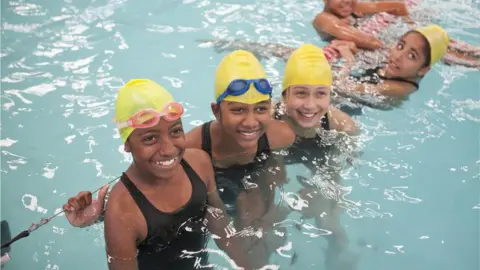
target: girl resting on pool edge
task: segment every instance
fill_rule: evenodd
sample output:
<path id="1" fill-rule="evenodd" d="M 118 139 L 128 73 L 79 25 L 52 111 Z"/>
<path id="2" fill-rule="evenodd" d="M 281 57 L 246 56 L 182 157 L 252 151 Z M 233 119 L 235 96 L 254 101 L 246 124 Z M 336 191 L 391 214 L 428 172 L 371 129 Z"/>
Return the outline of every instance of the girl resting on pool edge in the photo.
<path id="1" fill-rule="evenodd" d="M 125 145 L 125 151 L 132 154 L 133 162 L 112 189 L 105 210 L 105 238 L 109 269 L 137 269 L 141 270 L 174 269 L 193 269 L 197 257 L 183 255 L 186 250 L 206 259 L 206 253 L 202 251 L 206 242 L 204 223 L 206 217 L 209 230 L 219 236 L 217 243 L 238 265 L 246 266 L 247 262 L 235 237 L 228 239 L 224 231 L 230 220 L 227 215 L 213 217 L 213 211 L 207 211 L 207 205 L 224 211 L 223 205 L 218 195 L 211 162 L 206 153 L 196 149 L 188 149 L 181 121 L 183 109 L 164 88 L 149 80 L 140 79 L 129 82 L 119 90 L 115 110 L 115 116 L 120 135 Z M 74 210 L 71 205 L 65 205 L 67 216 Z"/>

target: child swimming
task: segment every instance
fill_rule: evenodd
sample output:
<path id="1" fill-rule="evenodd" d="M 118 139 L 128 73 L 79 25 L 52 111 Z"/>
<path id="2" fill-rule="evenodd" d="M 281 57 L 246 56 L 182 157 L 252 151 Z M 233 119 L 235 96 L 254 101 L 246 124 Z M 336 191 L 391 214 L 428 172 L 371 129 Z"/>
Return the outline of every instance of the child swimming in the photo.
<path id="1" fill-rule="evenodd" d="M 205 247 L 204 218 L 208 219 L 208 228 L 220 237 L 217 241 L 218 245 L 241 266 L 247 265 L 239 245 L 234 238 L 226 239 L 225 227 L 230 223 L 227 215 L 222 218 L 214 217 L 207 209 L 207 204 L 212 207 L 223 209 L 216 187 L 211 161 L 206 153 L 197 149 L 188 149 L 181 121 L 183 109 L 164 88 L 150 80 L 138 79 L 130 81 L 120 89 L 115 106 L 115 120 L 126 151 L 132 154 L 133 162 L 112 189 L 105 211 L 105 238 L 109 269 L 193 269 L 196 261 L 195 257 L 181 256 L 184 251 L 200 251 Z M 75 211 L 81 200 L 84 208 L 89 203 L 86 196 L 68 201 L 75 203 L 64 205 L 68 218 L 71 222 L 70 215 L 78 215 Z"/>
<path id="2" fill-rule="evenodd" d="M 325 0 L 325 6 L 323 11 L 316 16 L 312 23 L 322 39 L 330 41 L 334 39 L 353 42 L 359 49 L 374 50 L 384 47 L 381 41 L 374 37 L 371 33 L 373 29 L 362 27 L 363 25 L 356 23 L 356 13 L 375 14 L 375 13 L 386 12 L 396 16 L 401 16 L 412 28 L 416 25 L 408 16 L 408 11 L 406 5 L 402 2 L 390 2 L 386 1 L 378 2 L 358 2 L 355 0 Z M 448 45 L 448 50 L 445 56 L 442 60 L 448 64 L 453 64 L 476 68 L 480 68 L 480 48 L 461 42 L 450 39 Z M 335 46 L 326 46 L 326 54 L 334 54 Z"/>
<path id="3" fill-rule="evenodd" d="M 388 1 L 376 2 L 362 2 L 358 3 L 357 0 L 324 0 L 325 5 L 323 11 L 316 16 L 312 23 L 322 39 L 329 40 L 336 39 L 350 41 L 354 42 L 357 47 L 363 49 L 375 50 L 382 47 L 382 42 L 374 36 L 370 34 L 364 33 L 355 28 L 359 26 L 356 21 L 358 14 L 372 14 L 382 12 L 387 12 L 397 16 L 408 16 L 408 10 L 403 2 L 392 2 Z"/>
<path id="4" fill-rule="evenodd" d="M 282 168 L 282 164 L 277 164 L 274 158 L 270 157 L 272 150 L 290 146 L 295 138 L 295 134 L 289 127 L 287 123 L 271 119 L 270 112 L 271 87 L 261 64 L 251 53 L 243 51 L 237 51 L 226 55 L 217 68 L 215 79 L 215 101 L 212 105 L 212 110 L 217 120 L 207 123 L 188 132 L 186 136 L 186 148 L 204 149 L 214 161 L 215 179 L 219 189 L 221 198 L 227 207 L 227 213 L 238 218 L 237 223 L 239 230 L 254 223 L 267 227 L 275 222 L 273 204 L 272 187 L 283 182 L 282 169 L 274 175 L 265 169 L 269 167 Z M 74 206 L 74 212 L 68 216 L 81 216 L 80 220 L 68 219 L 73 226 L 86 226 L 100 218 L 104 207 L 100 202 L 95 209 L 96 202 L 88 198 L 88 192 L 82 192 L 75 197 L 69 199 L 69 204 Z M 253 242 L 258 246 L 258 241 L 241 241 L 248 244 L 244 245 L 244 251 L 251 253 Z M 248 189 L 246 179 L 253 182 L 258 188 Z M 249 202 L 256 202 L 254 212 L 249 206 Z M 276 247 L 271 246 L 265 254 L 271 254 Z M 255 264 L 260 264 L 269 258 L 250 259 L 261 260 Z M 89 217 L 77 213 L 90 212 Z M 266 214 L 268 218 L 266 222 L 260 222 Z M 89 212 L 84 209 L 91 207 Z"/>
<path id="5" fill-rule="evenodd" d="M 336 86 L 336 91 L 338 94 L 356 98 L 358 93 L 387 99 L 394 103 L 405 99 L 419 88 L 419 84 L 421 80 L 444 55 L 447 51 L 449 39 L 447 34 L 444 29 L 437 25 L 429 25 L 408 32 L 401 37 L 396 44 L 390 51 L 385 65 L 369 69 L 360 74 L 352 75 L 351 65 L 346 64 L 337 75 L 335 79 Z"/>
<path id="6" fill-rule="evenodd" d="M 284 157 L 284 164 L 303 164 L 309 169 L 312 175 L 320 176 L 322 182 L 299 181 L 303 187 L 298 193 L 301 199 L 305 201 L 307 206 L 300 210 L 304 219 L 314 218 L 317 227 L 328 230 L 333 233 L 325 238 L 329 241 L 326 264 L 327 269 L 336 269 L 341 263 L 345 269 L 352 267 L 355 263 L 353 256 L 348 255 L 348 241 L 347 236 L 340 223 L 339 216 L 341 212 L 336 200 L 326 198 L 321 192 L 333 188 L 332 192 L 336 192 L 334 186 L 340 182 L 339 174 L 342 166 L 335 161 L 338 154 L 338 140 L 330 142 L 325 141 L 327 133 L 333 131 L 338 134 L 355 135 L 358 131 L 355 123 L 347 114 L 330 106 L 330 94 L 333 77 L 331 68 L 322 50 L 311 44 L 304 44 L 294 51 L 286 63 L 282 87 L 282 100 L 275 105 L 274 117 L 285 121 L 290 124 L 297 136 L 295 143 L 288 150 L 289 154 Z"/>

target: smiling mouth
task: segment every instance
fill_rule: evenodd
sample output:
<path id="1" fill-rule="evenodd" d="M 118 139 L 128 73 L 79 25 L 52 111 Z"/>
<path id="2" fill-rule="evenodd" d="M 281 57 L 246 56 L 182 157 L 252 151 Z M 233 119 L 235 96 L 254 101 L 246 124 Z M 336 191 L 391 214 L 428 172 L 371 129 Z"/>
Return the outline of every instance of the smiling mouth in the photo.
<path id="1" fill-rule="evenodd" d="M 248 131 L 250 132 L 244 131 L 239 131 L 239 132 L 242 136 L 243 137 L 249 139 L 256 138 L 259 132 L 259 130 L 255 130 L 257 131 Z"/>
<path id="2" fill-rule="evenodd" d="M 155 161 L 154 163 L 158 166 L 165 168 L 170 167 L 178 160 L 179 156 L 177 156 L 169 160 L 159 161 Z"/>
<path id="3" fill-rule="evenodd" d="M 318 113 L 305 113 L 298 111 L 299 114 L 302 118 L 310 120 L 314 118 L 314 116 Z"/>

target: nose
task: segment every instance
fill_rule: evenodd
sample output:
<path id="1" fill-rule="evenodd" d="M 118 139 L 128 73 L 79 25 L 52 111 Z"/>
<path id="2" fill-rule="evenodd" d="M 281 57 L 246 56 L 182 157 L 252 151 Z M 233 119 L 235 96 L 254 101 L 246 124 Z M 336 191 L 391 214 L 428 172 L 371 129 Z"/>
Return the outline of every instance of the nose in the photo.
<path id="1" fill-rule="evenodd" d="M 311 110 L 316 108 L 316 105 L 315 98 L 311 95 L 310 94 L 303 105 L 304 108 L 307 109 Z"/>
<path id="2" fill-rule="evenodd" d="M 157 151 L 161 156 L 166 157 L 172 157 L 176 155 L 177 155 L 177 148 L 170 138 L 168 137 L 167 137 L 159 140 L 158 145 L 158 149 Z"/>
<path id="3" fill-rule="evenodd" d="M 249 111 L 245 116 L 245 117 L 242 123 L 243 126 L 249 128 L 254 128 L 258 125 L 258 121 L 257 120 L 254 112 L 253 111 Z"/>

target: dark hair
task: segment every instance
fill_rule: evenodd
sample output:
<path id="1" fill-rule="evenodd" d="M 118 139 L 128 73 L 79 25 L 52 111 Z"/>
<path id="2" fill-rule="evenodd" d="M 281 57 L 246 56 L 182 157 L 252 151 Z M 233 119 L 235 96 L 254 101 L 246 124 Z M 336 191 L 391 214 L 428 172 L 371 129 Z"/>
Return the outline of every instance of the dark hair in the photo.
<path id="1" fill-rule="evenodd" d="M 430 65 L 431 59 L 431 47 L 429 42 L 425 36 L 421 33 L 417 31 L 413 30 L 412 30 L 401 36 L 404 37 L 411 33 L 416 33 L 420 35 L 424 44 L 423 49 L 423 53 L 425 56 L 425 61 L 423 65 L 423 67 L 427 67 Z"/>

